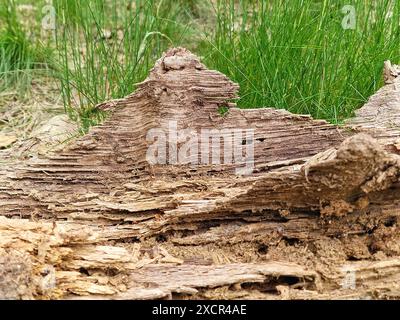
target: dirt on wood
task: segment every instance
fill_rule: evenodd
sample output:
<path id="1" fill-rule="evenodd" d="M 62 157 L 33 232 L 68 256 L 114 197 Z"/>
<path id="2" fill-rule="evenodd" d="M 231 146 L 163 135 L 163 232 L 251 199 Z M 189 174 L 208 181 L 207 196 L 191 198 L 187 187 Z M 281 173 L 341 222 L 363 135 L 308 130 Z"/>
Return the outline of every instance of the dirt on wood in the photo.
<path id="1" fill-rule="evenodd" d="M 14 160 L 0 166 L 0 298 L 41 299 L 57 298 L 68 299 L 99 298 L 114 299 L 219 299 L 385 299 L 400 298 L 400 239 L 399 226 L 400 204 L 400 78 L 391 71 L 389 81 L 343 127 L 277 109 L 237 109 L 235 103 L 239 87 L 221 73 L 207 69 L 194 54 L 182 48 L 174 48 L 164 54 L 135 92 L 125 98 L 102 103 L 98 108 L 110 112 L 109 119 L 58 151 L 26 160 Z M 164 163 L 149 161 L 148 155 L 153 146 L 149 134 L 153 128 L 159 133 L 171 131 L 171 123 L 186 133 L 184 138 L 178 135 L 172 147 L 179 151 L 203 130 L 216 130 L 229 138 L 219 145 L 209 144 L 205 158 L 201 147 L 183 163 L 169 155 Z M 245 158 L 240 162 L 211 161 L 212 157 L 221 158 L 221 146 L 238 143 L 244 147 L 253 146 L 252 162 Z M 253 134 L 249 144 L 244 135 L 250 128 Z M 395 68 L 386 62 L 386 68 Z"/>

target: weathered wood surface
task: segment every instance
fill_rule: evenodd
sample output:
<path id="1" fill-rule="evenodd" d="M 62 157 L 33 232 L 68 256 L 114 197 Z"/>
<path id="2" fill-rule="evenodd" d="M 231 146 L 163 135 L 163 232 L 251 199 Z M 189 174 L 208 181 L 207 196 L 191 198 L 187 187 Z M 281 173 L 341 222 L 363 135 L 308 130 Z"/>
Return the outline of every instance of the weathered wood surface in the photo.
<path id="1" fill-rule="evenodd" d="M 347 121 L 346 125 L 359 132 L 366 132 L 373 135 L 377 139 L 386 143 L 390 146 L 390 150 L 393 152 L 399 153 L 400 149 L 400 141 L 399 137 L 400 123 L 400 111 L 399 107 L 400 103 L 400 82 L 398 77 L 400 73 L 400 67 L 396 65 L 391 65 L 390 61 L 385 61 L 384 70 L 384 75 L 385 85 L 374 95 L 370 99 L 363 107 L 356 111 L 356 117 Z"/>
<path id="2" fill-rule="evenodd" d="M 7 261 L 26 261 L 35 283 L 20 294 L 17 287 L 1 296 L 28 297 L 67 297 L 71 295 L 105 295 L 115 298 L 168 298 L 176 294 L 212 296 L 207 290 L 216 287 L 227 287 L 227 297 L 283 297 L 316 298 L 316 292 L 339 289 L 337 272 L 291 262 L 283 255 L 275 258 L 281 262 L 270 262 L 258 256 L 252 264 L 242 262 L 239 252 L 227 253 L 230 263 L 220 263 L 199 267 L 184 261 L 189 257 L 185 247 L 208 254 L 209 246 L 216 246 L 220 249 L 245 245 L 256 252 L 264 245 L 267 251 L 283 243 L 302 243 L 305 251 L 313 255 L 314 242 L 341 240 L 338 248 L 350 259 L 387 259 L 397 261 L 400 254 L 398 221 L 400 213 L 400 151 L 398 121 L 400 106 L 400 79 L 393 76 L 345 126 L 338 127 L 310 117 L 273 109 L 241 109 L 235 108 L 238 86 L 220 73 L 209 70 L 186 49 L 171 49 L 158 61 L 148 77 L 133 94 L 125 98 L 104 103 L 97 107 L 111 113 L 109 119 L 72 143 L 65 149 L 50 156 L 17 163 L 11 167 L 0 167 L 0 236 L 0 248 L 4 251 L 2 265 L 12 265 Z M 237 164 L 150 164 L 145 157 L 151 143 L 145 137 L 152 128 L 168 129 L 171 121 L 177 123 L 178 129 L 188 129 L 192 134 L 204 129 L 254 129 L 254 171 L 248 175 L 236 174 Z M 398 295 L 398 288 L 377 279 L 369 281 L 364 291 L 359 291 L 359 295 L 367 295 L 381 285 L 394 296 Z M 37 282 L 55 280 L 57 285 L 46 290 Z M 158 272 L 163 280 L 149 286 L 147 282 Z M 272 274 L 265 270 L 275 270 L 282 281 L 272 281 Z M 164 241 L 167 249 L 147 249 Z M 330 297 L 353 296 L 339 290 Z M 217 110 L 221 107 L 229 107 L 229 112 L 223 116 Z M 8 286 L 7 275 L 18 271 L 8 270 L 2 278 Z M 249 285 L 243 290 L 241 283 L 260 283 L 264 286 Z M 349 261 L 338 259 L 334 270 Z M 292 285 L 293 277 L 308 278 L 306 282 L 298 280 Z M 398 267 L 396 263 L 386 277 L 391 277 Z M 47 265 L 53 273 L 40 271 Z M 210 146 L 210 156 L 219 151 Z M 185 259 L 170 255 L 168 249 Z M 231 295 L 232 287 L 242 289 Z M 302 296 L 299 289 L 311 292 Z M 178 279 L 183 279 L 177 286 L 172 285 Z M 177 147 L 186 142 L 178 139 Z"/>
<path id="3" fill-rule="evenodd" d="M 317 298 L 398 297 L 399 293 L 400 258 L 393 258 L 382 261 L 370 261 L 348 262 L 339 266 L 333 266 L 329 273 L 322 273 L 325 278 L 321 280 L 321 273 L 295 263 L 268 261 L 252 263 L 204 264 L 187 263 L 173 257 L 160 247 L 153 257 L 146 255 L 141 245 L 137 243 L 128 248 L 114 245 L 101 245 L 99 239 L 99 230 L 85 229 L 73 223 L 63 222 L 52 223 L 48 222 L 32 222 L 22 219 L 10 219 L 2 217 L 0 221 L 1 269 L 1 298 L 22 298 L 27 299 L 35 297 L 60 298 L 76 298 L 80 296 L 93 298 L 130 299 L 151 299 L 162 298 L 199 296 L 207 298 L 207 290 L 220 289 L 220 297 L 229 298 L 287 298 L 312 299 Z M 356 278 L 357 292 L 349 288 L 340 289 L 349 272 L 355 272 Z"/>

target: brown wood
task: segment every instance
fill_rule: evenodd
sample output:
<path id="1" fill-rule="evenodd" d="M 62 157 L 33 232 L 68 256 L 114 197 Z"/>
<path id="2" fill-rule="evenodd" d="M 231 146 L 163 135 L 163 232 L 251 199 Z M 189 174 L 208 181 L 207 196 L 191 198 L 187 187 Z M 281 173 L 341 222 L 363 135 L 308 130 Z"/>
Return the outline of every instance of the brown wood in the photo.
<path id="1" fill-rule="evenodd" d="M 234 103 L 239 86 L 220 73 L 209 70 L 185 48 L 170 49 L 156 64 L 149 76 L 131 96 L 101 104 L 97 108 L 111 112 L 107 121 L 53 155 L 16 163 L 11 167 L 0 166 L 0 247 L 4 269 L 3 281 L 0 285 L 0 297 L 57 298 L 77 295 L 108 296 L 114 298 L 170 298 L 176 295 L 209 297 L 218 296 L 218 290 L 225 290 L 223 296 L 234 298 L 299 298 L 340 297 L 368 296 L 372 290 L 389 290 L 392 296 L 399 296 L 399 290 L 384 279 L 395 276 L 400 256 L 398 218 L 400 214 L 400 145 L 399 141 L 400 80 L 395 76 L 358 111 L 355 118 L 339 127 L 306 115 L 295 115 L 283 110 L 269 109 L 237 109 Z M 151 143 L 145 137 L 152 128 L 167 129 L 172 120 L 181 128 L 195 133 L 208 129 L 254 130 L 254 170 L 250 175 L 237 174 L 238 164 L 150 164 L 145 158 Z M 356 265 L 366 284 L 358 293 L 339 290 L 340 267 L 348 263 Z M 388 270 L 386 262 L 395 261 L 392 269 L 374 281 L 362 265 L 373 259 L 377 269 Z M 228 114 L 220 115 L 220 107 L 229 107 Z M 13 287 L 8 277 L 16 277 L 20 279 Z M 298 252 L 305 257 L 314 255 L 314 260 L 303 261 Z M 328 251 L 338 253 L 331 262 Z M 181 147 L 185 141 L 179 140 L 176 147 Z M 215 250 L 219 257 L 210 258 Z M 211 146 L 210 154 L 218 152 Z M 279 253 L 282 244 L 286 249 Z"/>

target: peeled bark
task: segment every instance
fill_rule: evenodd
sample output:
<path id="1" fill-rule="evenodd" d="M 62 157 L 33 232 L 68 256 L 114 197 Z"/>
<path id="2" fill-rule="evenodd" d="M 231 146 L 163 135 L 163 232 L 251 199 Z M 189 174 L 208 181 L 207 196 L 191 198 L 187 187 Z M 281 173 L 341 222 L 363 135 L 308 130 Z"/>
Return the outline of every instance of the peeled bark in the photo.
<path id="1" fill-rule="evenodd" d="M 400 156 L 399 131 L 396 123 L 400 108 L 400 83 L 398 77 L 377 92 L 345 126 L 338 127 L 305 115 L 295 115 L 283 110 L 267 109 L 237 109 L 234 103 L 239 86 L 220 73 L 208 70 L 193 54 L 184 49 L 170 49 L 156 64 L 149 76 L 129 97 L 100 104 L 97 108 L 111 112 L 108 120 L 52 156 L 22 162 L 12 168 L 0 168 L 0 231 L 0 247 L 6 259 L 0 262 L 5 265 L 27 265 L 17 287 L 10 287 L 7 279 L 16 271 L 12 268 L 3 275 L 0 290 L 3 297 L 38 298 L 68 297 L 72 294 L 134 299 L 184 297 L 217 297 L 220 289 L 227 298 L 302 298 L 367 296 L 372 292 L 390 292 L 390 297 L 400 297 L 399 288 L 384 280 L 398 276 L 400 256 L 398 218 L 400 214 Z M 226 129 L 227 139 L 216 146 L 210 145 L 206 162 L 201 148 L 190 161 L 204 161 L 199 165 L 177 163 L 172 156 L 163 164 L 149 162 L 146 156 L 153 143 L 147 134 L 153 130 L 168 131 L 172 123 L 192 137 L 206 129 Z M 248 172 L 249 158 L 241 161 L 224 163 L 212 164 L 212 159 L 226 144 L 235 143 L 254 146 L 254 168 Z M 366 287 L 358 291 L 340 290 L 341 267 L 353 264 Z M 377 270 L 382 270 L 382 279 L 371 276 L 362 264 L 347 261 L 354 260 L 375 260 Z M 231 132 L 245 132 L 251 129 L 255 136 L 250 141 Z M 185 145 L 186 138 L 178 137 L 172 148 L 179 149 Z M 55 284 L 43 288 L 42 281 L 51 281 Z M 220 115 L 220 107 L 230 108 L 226 114 Z M 22 282 L 26 283 L 26 291 L 20 289 Z M 301 256 L 315 256 L 306 261 Z M 219 252 L 218 258 L 210 252 Z"/>

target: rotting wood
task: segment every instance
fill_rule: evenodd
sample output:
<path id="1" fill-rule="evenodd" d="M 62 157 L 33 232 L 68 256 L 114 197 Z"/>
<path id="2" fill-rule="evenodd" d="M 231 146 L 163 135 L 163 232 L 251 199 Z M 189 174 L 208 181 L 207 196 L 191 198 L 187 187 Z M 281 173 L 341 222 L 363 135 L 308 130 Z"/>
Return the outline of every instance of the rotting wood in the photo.
<path id="1" fill-rule="evenodd" d="M 4 288 L 10 284 L 7 277 L 16 272 L 12 267 L 3 275 L 2 296 L 43 298 L 76 295 L 108 296 L 115 298 L 168 298 L 175 294 L 200 295 L 214 287 L 236 287 L 244 282 L 263 282 L 264 286 L 248 285 L 246 291 L 251 298 L 254 292 L 267 299 L 277 295 L 295 297 L 299 288 L 310 293 L 309 298 L 327 290 L 339 290 L 331 284 L 338 271 L 309 270 L 299 263 L 290 265 L 295 269 L 285 270 L 286 257 L 282 255 L 275 264 L 257 256 L 257 262 L 252 264 L 239 263 L 240 255 L 227 253 L 230 263 L 218 264 L 197 268 L 172 255 L 153 243 L 163 241 L 177 254 L 189 259 L 185 247 L 207 252 L 207 246 L 216 245 L 222 248 L 245 244 L 252 250 L 268 250 L 282 243 L 301 242 L 304 251 L 314 255 L 314 242 L 341 239 L 337 249 L 349 257 L 360 256 L 391 261 L 400 255 L 398 222 L 400 213 L 400 169 L 398 117 L 400 108 L 400 79 L 395 77 L 372 97 L 344 127 L 338 127 L 305 115 L 294 115 L 284 110 L 266 109 L 241 109 L 235 108 L 238 86 L 220 73 L 208 70 L 195 56 L 185 49 L 170 49 L 156 64 L 149 76 L 134 93 L 126 98 L 103 103 L 97 107 L 111 113 L 109 119 L 86 135 L 70 143 L 67 148 L 50 156 L 22 162 L 11 168 L 0 167 L 0 188 L 0 247 L 4 254 L 2 264 L 26 266 L 19 282 L 26 284 L 5 293 Z M 145 155 L 151 143 L 145 139 L 147 134 L 153 128 L 167 129 L 172 120 L 180 128 L 198 132 L 203 129 L 254 129 L 254 169 L 251 175 L 236 175 L 236 164 L 206 164 L 195 166 L 187 164 L 149 164 Z M 155 283 L 149 287 L 137 285 L 140 274 L 143 280 L 154 272 L 166 272 L 164 283 Z M 202 277 L 203 285 L 193 285 L 189 278 L 205 273 L 221 272 L 229 275 L 215 286 L 214 277 Z M 302 269 L 303 275 L 316 275 L 309 284 L 290 287 L 294 270 Z M 171 287 L 181 270 L 192 270 L 186 281 L 179 287 Z M 268 270 L 272 265 L 285 281 L 272 283 L 271 275 L 260 270 Z M 366 254 L 354 253 L 355 240 L 365 246 Z M 364 295 L 379 285 L 378 280 L 359 293 Z M 221 115 L 218 107 L 229 107 L 229 113 Z M 348 294 L 334 291 L 337 297 Z M 48 281 L 58 283 L 54 289 Z M 335 268 L 346 262 L 339 260 Z M 239 275 L 253 275 L 242 279 Z M 391 290 L 394 297 L 399 292 Z M 217 151 L 211 147 L 210 154 Z"/>

